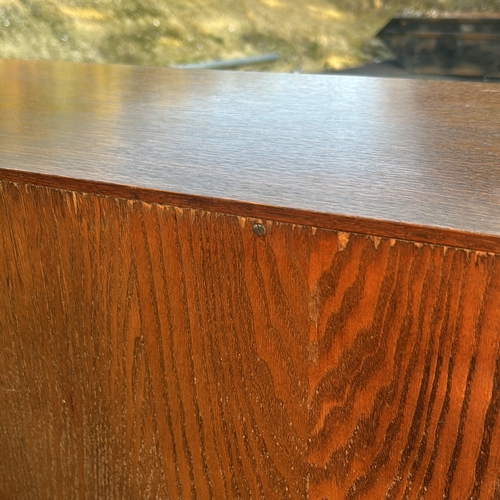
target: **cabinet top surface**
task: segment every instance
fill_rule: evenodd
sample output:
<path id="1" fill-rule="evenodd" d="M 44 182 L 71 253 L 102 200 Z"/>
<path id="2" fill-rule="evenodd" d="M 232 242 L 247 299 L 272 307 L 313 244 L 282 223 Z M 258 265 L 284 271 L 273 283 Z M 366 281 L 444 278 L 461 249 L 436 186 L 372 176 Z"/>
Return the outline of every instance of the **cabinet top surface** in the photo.
<path id="1" fill-rule="evenodd" d="M 123 185 L 318 213 L 390 222 L 500 237 L 500 85 L 489 84 L 329 76 L 202 71 L 70 63 L 0 60 L 0 169 Z"/>

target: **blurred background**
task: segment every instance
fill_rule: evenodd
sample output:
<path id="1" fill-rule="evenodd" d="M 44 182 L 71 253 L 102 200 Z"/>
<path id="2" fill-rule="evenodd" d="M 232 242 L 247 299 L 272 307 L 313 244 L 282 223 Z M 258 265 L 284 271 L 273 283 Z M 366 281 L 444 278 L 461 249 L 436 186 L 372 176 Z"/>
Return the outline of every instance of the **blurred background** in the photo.
<path id="1" fill-rule="evenodd" d="M 252 70 L 314 73 L 350 67 L 391 58 L 391 54 L 374 35 L 393 17 L 400 14 L 436 16 L 443 12 L 499 12 L 500 0 L 469 1 L 463 0 L 447 0 L 414 2 L 397 0 L 198 0 L 0 0 L 0 58 L 67 60 L 89 62 L 166 66 L 218 60 L 242 58 L 272 53 L 279 54 L 279 61 L 248 67 Z"/>

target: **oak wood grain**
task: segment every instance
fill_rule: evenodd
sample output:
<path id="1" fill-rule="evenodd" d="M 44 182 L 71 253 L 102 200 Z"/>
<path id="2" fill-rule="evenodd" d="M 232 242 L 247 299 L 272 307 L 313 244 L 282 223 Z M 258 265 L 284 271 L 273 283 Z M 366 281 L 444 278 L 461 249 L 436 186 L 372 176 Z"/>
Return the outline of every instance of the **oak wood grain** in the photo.
<path id="1" fill-rule="evenodd" d="M 0 495 L 7 498 L 410 498 L 493 498 L 498 494 L 500 449 L 499 400 L 500 368 L 500 257 L 496 254 L 264 221 L 265 235 L 255 235 L 252 219 L 3 181 L 0 185 L 0 369 Z"/>
<path id="2" fill-rule="evenodd" d="M 497 498 L 500 460 L 500 313 L 500 256 L 496 255 L 388 239 L 344 234 L 335 248 L 330 234 L 319 232 L 316 236 L 323 261 L 323 271 L 318 273 L 315 296 L 318 316 L 317 331 L 309 349 L 314 353 L 309 372 L 309 422 L 310 498 L 351 499 Z"/>
<path id="3" fill-rule="evenodd" d="M 307 436 L 307 340 L 309 324 L 306 265 L 311 228 L 285 226 L 261 239 L 252 233 L 252 221 L 211 213 L 3 182 L 0 186 L 0 444 L 0 498 L 59 498 L 305 498 L 307 483 L 306 454 Z"/>
<path id="4" fill-rule="evenodd" d="M 495 498 L 500 496 L 500 260 L 499 161 L 497 86 L 290 75 L 224 74 L 62 63 L 0 61 L 0 459 L 0 498 L 248 498 L 347 499 Z M 264 233 L 252 231 L 255 222 L 263 225 Z"/>
<path id="5" fill-rule="evenodd" d="M 76 181 L 101 181 L 121 196 L 159 202 L 169 193 L 197 197 L 195 201 L 209 209 L 214 199 L 219 211 L 241 215 L 242 208 L 255 217 L 317 225 L 321 227 L 493 251 L 500 249 L 500 154 L 498 102 L 500 87 L 490 84 L 380 79 L 332 76 L 232 73 L 32 61 L 0 61 L 0 167 L 12 172 L 0 171 L 2 179 L 23 180 L 22 173 L 48 175 L 42 182 L 69 190 Z M 86 190 L 104 188 L 88 182 Z"/>

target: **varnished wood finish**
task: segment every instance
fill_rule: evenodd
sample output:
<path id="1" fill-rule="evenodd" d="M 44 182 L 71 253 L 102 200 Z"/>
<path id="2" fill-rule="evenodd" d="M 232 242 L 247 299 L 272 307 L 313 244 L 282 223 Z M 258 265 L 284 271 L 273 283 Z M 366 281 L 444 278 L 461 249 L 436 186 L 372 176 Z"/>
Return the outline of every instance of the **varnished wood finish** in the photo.
<path id="1" fill-rule="evenodd" d="M 255 216 L 290 222 L 290 208 L 299 211 L 300 223 L 309 223 L 313 212 L 313 224 L 323 227 L 374 234 L 493 251 L 500 249 L 500 115 L 498 111 L 500 89 L 497 85 L 447 82 L 378 79 L 332 76 L 231 73 L 46 62 L 0 61 L 0 168 L 49 175 L 45 181 L 56 187 L 72 187 L 59 176 L 142 188 L 131 191 L 124 187 L 122 196 L 137 196 L 148 202 L 156 195 L 144 188 L 171 193 L 227 200 L 219 206 L 226 213 L 241 214 L 239 202 L 255 205 Z M 1 174 L 12 180 L 23 180 L 22 174 Z"/>
<path id="2" fill-rule="evenodd" d="M 499 341 L 500 257 L 472 251 L 267 222 L 265 236 L 255 236 L 249 219 L 3 182 L 0 209 L 0 248 L 4 257 L 0 269 L 0 302 L 16 306 L 3 308 L 0 316 L 2 383 L 1 399 L 2 493 L 6 498 L 130 497 L 219 498 L 456 498 L 466 491 L 473 498 L 491 498 L 498 479 L 500 432 L 498 423 L 500 371 Z"/>
<path id="3" fill-rule="evenodd" d="M 0 365 L 1 369 L 0 414 L 0 494 L 1 498 L 304 498 L 306 493 L 307 393 L 307 335 L 309 328 L 306 263 L 311 228 L 283 227 L 275 237 L 254 238 L 251 221 L 208 213 L 47 189 L 2 183 L 0 201 L 0 305 Z"/>
<path id="4" fill-rule="evenodd" d="M 313 356 L 309 374 L 309 416 L 310 498 L 348 499 L 497 498 L 500 475 L 500 313 L 500 256 L 394 240 L 343 235 L 340 253 L 330 233 L 318 233 L 318 250 L 325 264 L 315 283 L 317 307 L 317 336 L 309 346 Z"/>
<path id="5" fill-rule="evenodd" d="M 0 61 L 0 319 L 0 499 L 151 498 L 379 499 L 496 498 L 500 495 L 500 350 L 499 155 L 495 86 L 289 76 L 224 74 L 70 64 Z M 266 231 L 253 231 L 258 222 Z"/>

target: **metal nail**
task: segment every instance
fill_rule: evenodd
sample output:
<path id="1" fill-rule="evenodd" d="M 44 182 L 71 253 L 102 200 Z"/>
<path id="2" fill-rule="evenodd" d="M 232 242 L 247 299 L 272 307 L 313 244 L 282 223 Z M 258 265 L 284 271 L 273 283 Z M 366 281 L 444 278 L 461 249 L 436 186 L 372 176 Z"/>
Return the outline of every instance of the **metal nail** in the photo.
<path id="1" fill-rule="evenodd" d="M 260 236 L 264 235 L 265 231 L 265 227 L 261 224 L 254 224 L 253 227 L 253 233 L 258 236 Z"/>

